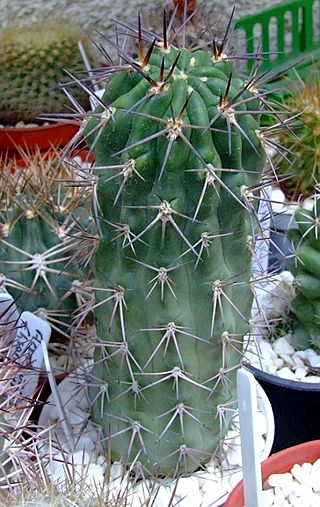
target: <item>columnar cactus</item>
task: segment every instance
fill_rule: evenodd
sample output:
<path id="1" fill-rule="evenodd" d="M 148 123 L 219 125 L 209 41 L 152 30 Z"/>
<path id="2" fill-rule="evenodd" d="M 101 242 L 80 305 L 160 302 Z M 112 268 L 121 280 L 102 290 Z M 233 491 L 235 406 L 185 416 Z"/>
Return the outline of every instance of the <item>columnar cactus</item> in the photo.
<path id="1" fill-rule="evenodd" d="M 95 155 L 95 169 L 99 179 L 97 196 L 102 240 L 93 261 L 96 294 L 95 315 L 99 340 L 89 390 L 92 402 L 92 417 L 103 429 L 106 446 L 110 445 L 113 459 L 139 464 L 145 474 L 175 474 L 192 471 L 210 459 L 222 438 L 235 394 L 235 374 L 242 357 L 242 338 L 248 330 L 252 302 L 251 269 L 257 190 L 264 164 L 264 138 L 259 131 L 260 104 L 256 77 L 245 83 L 237 77 L 232 60 L 225 53 L 229 29 L 221 46 L 213 40 L 213 51 L 178 49 L 171 44 L 166 27 L 162 39 L 144 31 L 138 23 L 138 60 L 133 59 L 119 48 L 123 66 L 113 68 L 102 101 L 85 128 L 87 139 Z M 145 48 L 144 38 L 150 43 Z"/>
<path id="2" fill-rule="evenodd" d="M 320 350 L 320 238 L 319 234 L 320 230 L 320 198 L 317 194 L 314 199 L 314 205 L 311 211 L 300 207 L 295 214 L 297 224 L 297 228 L 291 230 L 289 234 L 293 242 L 295 254 L 292 269 L 296 279 L 296 293 L 290 308 L 290 314 L 293 333 L 296 344 L 299 348 L 307 348 L 311 347 Z"/>

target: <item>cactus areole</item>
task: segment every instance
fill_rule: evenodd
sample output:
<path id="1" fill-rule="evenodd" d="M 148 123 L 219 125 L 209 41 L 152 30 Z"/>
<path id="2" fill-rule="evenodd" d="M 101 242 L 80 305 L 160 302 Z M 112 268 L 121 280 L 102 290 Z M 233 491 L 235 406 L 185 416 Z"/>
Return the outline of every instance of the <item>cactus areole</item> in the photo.
<path id="1" fill-rule="evenodd" d="M 210 460 L 225 432 L 235 397 L 235 373 L 242 356 L 242 337 L 248 330 L 252 302 L 251 277 L 251 256 L 255 209 L 252 191 L 258 185 L 265 158 L 259 134 L 259 100 L 257 92 L 235 76 L 232 63 L 219 51 L 176 49 L 165 39 L 144 49 L 140 32 L 138 61 L 122 55 L 127 63 L 111 76 L 101 103 L 86 125 L 87 141 L 94 151 L 98 186 L 97 196 L 102 240 L 94 259 L 97 301 L 95 311 L 98 339 L 90 389 L 93 420 L 102 426 L 106 448 L 111 447 L 112 459 L 142 467 L 144 475 L 174 475 L 191 472 Z"/>

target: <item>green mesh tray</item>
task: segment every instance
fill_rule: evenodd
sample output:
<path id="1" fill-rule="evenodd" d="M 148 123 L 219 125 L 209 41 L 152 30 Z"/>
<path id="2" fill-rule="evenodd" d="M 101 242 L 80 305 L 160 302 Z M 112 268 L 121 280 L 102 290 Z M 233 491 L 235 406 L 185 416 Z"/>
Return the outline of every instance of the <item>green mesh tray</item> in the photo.
<path id="1" fill-rule="evenodd" d="M 238 20 L 236 25 L 244 39 L 247 53 L 253 54 L 257 52 L 263 52 L 263 59 L 259 71 L 269 71 L 278 78 L 282 71 L 288 75 L 288 68 L 294 66 L 302 76 L 309 72 L 311 66 L 315 61 L 319 61 L 320 53 L 320 0 L 300 0 L 280 4 L 274 7 Z M 254 64 L 254 59 L 246 60 L 247 71 L 251 71 Z"/>

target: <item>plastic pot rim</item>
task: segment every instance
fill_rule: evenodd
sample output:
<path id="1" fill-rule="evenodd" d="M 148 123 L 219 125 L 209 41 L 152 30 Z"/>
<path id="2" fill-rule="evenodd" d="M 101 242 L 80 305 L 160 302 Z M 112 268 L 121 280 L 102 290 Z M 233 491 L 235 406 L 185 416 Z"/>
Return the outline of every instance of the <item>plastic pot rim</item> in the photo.
<path id="1" fill-rule="evenodd" d="M 320 379 L 318 383 L 311 383 L 295 380 L 288 380 L 266 372 L 254 366 L 249 363 L 245 363 L 245 367 L 249 369 L 253 374 L 257 380 L 261 380 L 280 387 L 288 389 L 297 391 L 320 392 Z"/>

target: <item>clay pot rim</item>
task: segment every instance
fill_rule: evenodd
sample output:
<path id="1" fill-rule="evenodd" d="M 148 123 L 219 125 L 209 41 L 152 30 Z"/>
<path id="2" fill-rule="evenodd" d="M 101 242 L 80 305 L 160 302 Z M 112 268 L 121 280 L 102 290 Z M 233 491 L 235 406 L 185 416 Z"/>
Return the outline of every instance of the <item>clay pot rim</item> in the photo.
<path id="1" fill-rule="evenodd" d="M 298 445 L 287 448 L 272 455 L 263 462 L 261 466 L 262 472 L 262 483 L 273 473 L 284 473 L 289 472 L 294 464 L 298 464 L 300 465 L 306 462 L 314 463 L 313 462 L 320 458 L 320 440 L 312 440 Z M 243 507 L 244 503 L 243 496 L 243 481 L 240 481 L 229 496 L 223 507 Z"/>
<path id="2" fill-rule="evenodd" d="M 18 127 L 8 127 L 0 128 L 0 152 L 17 153 L 20 149 L 28 151 L 35 151 L 37 148 L 44 149 L 67 145 L 78 132 L 80 127 L 78 124 L 69 122 L 56 122 L 51 124 L 32 127 L 16 128 Z"/>
<path id="3" fill-rule="evenodd" d="M 34 130 L 41 130 L 41 131 L 54 128 L 61 128 L 62 126 L 71 125 L 75 127 L 79 127 L 77 123 L 71 121 L 69 122 L 54 122 L 43 125 L 35 125 L 35 124 L 31 127 L 26 126 L 24 127 L 8 126 L 4 126 L 0 128 L 0 133 L 3 132 L 5 133 L 10 132 L 23 133 Z"/>

